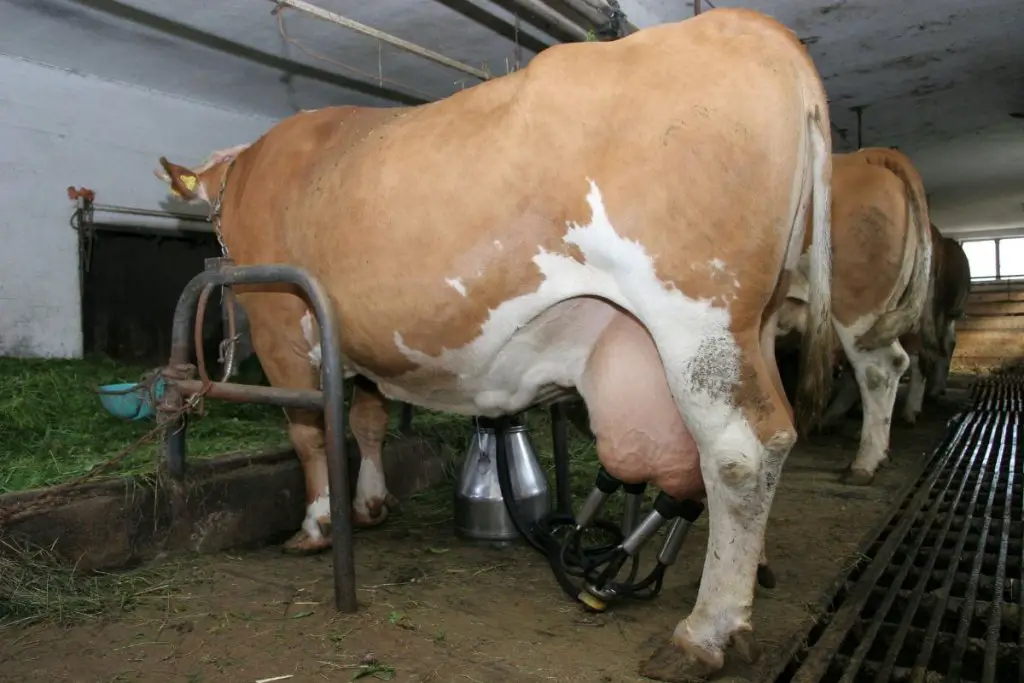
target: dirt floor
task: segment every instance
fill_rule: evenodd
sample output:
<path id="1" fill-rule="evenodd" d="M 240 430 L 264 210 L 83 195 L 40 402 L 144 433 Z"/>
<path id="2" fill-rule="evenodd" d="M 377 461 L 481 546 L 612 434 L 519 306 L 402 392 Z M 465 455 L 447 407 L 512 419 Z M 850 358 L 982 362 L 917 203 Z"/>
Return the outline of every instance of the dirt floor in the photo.
<path id="1" fill-rule="evenodd" d="M 170 682 L 364 680 L 497 682 L 506 681 L 613 682 L 640 681 L 639 666 L 664 642 L 695 600 L 706 540 L 706 514 L 693 529 L 660 597 L 650 602 L 621 603 L 602 615 L 587 614 L 563 597 L 543 557 L 522 545 L 501 549 L 472 545 L 453 538 L 450 516 L 425 519 L 411 502 L 382 527 L 355 534 L 360 612 L 341 616 L 333 610 L 329 556 L 299 558 L 282 555 L 277 548 L 185 559 L 172 579 L 138 597 L 136 608 L 113 620 L 90 621 L 66 628 L 43 624 L 0 630 L 0 681 L 151 681 Z M 848 419 L 841 434 L 817 438 L 814 445 L 800 444 L 790 457 L 777 494 L 767 534 L 768 553 L 779 583 L 774 590 L 758 589 L 754 628 L 763 651 L 760 666 L 810 622 L 822 591 L 853 558 L 865 535 L 877 526 L 902 489 L 919 475 L 924 455 L 938 443 L 952 408 L 933 409 L 915 429 L 894 426 L 891 465 L 880 472 L 872 488 L 853 488 L 837 482 L 858 441 L 859 419 Z"/>

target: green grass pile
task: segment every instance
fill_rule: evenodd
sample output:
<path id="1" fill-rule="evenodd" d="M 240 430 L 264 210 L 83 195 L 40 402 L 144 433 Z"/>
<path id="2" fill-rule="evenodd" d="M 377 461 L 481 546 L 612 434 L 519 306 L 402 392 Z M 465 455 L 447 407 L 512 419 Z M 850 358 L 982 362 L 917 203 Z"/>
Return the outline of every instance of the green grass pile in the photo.
<path id="1" fill-rule="evenodd" d="M 125 421 L 106 413 L 95 390 L 103 384 L 139 381 L 150 368 L 125 366 L 106 359 L 58 360 L 0 358 L 0 493 L 42 487 L 64 482 L 86 473 L 137 440 L 156 425 L 154 420 Z M 288 444 L 286 423 L 280 407 L 209 400 L 205 402 L 207 415 L 189 420 L 188 457 L 206 457 L 227 452 L 259 450 Z M 153 472 L 159 437 L 136 450 L 105 476 Z M 250 376 L 236 381 L 253 381 Z"/>

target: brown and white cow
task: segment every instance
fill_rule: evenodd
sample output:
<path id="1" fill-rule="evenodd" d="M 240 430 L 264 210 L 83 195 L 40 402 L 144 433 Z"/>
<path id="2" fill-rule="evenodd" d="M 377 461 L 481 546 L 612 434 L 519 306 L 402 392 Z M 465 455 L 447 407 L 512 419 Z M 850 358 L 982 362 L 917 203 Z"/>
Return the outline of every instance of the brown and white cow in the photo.
<path id="1" fill-rule="evenodd" d="M 285 262 L 303 266 L 325 285 L 341 321 L 343 362 L 349 370 L 373 381 L 385 395 L 436 410 L 487 416 L 513 413 L 578 390 L 587 404 L 602 464 L 623 482 L 649 481 L 676 498 L 708 495 L 710 533 L 697 604 L 672 637 L 696 668 L 718 670 L 731 643 L 749 656 L 755 574 L 772 497 L 796 432 L 774 359 L 776 316 L 804 242 L 808 210 L 813 213 L 808 322 L 797 411 L 803 425 L 817 419 L 831 380 L 829 201 L 831 146 L 826 95 L 810 57 L 790 30 L 754 10 L 719 9 L 683 22 L 656 26 L 611 43 L 560 44 L 538 55 L 527 68 L 424 106 L 383 110 L 342 107 L 295 115 L 245 149 L 196 172 L 161 160 L 170 184 L 181 196 L 219 202 L 225 248 L 238 264 Z M 257 353 L 274 385 L 311 388 L 317 379 L 309 364 L 315 330 L 302 330 L 307 308 L 284 288 L 240 291 Z M 315 416 L 291 414 L 293 438 L 305 439 L 304 465 L 312 496 L 327 493 L 321 434 Z M 325 505 L 308 527 L 327 520 Z"/>
<path id="2" fill-rule="evenodd" d="M 902 417 L 908 424 L 915 424 L 925 397 L 935 398 L 944 393 L 956 340 L 956 321 L 964 317 L 971 281 L 969 262 L 959 241 L 943 236 L 933 224 L 931 234 L 935 257 L 932 270 L 933 286 L 930 314 L 923 317 L 921 324 L 930 326 L 931 334 L 909 334 L 903 340 L 910 353 L 910 377 Z"/>
<path id="3" fill-rule="evenodd" d="M 838 340 L 853 372 L 846 375 L 823 421 L 826 425 L 844 415 L 859 393 L 864 406 L 860 447 L 844 478 L 849 484 L 866 485 L 871 482 L 878 467 L 886 460 L 889 446 L 890 423 L 900 377 L 908 366 L 908 355 L 899 342 L 900 335 L 916 328 L 925 306 L 929 287 L 932 256 L 928 212 L 923 184 L 911 161 L 901 152 L 884 148 L 866 148 L 853 153 L 833 155 L 831 238 L 833 249 L 832 311 Z M 798 270 L 780 315 L 779 336 L 803 330 L 806 298 L 805 268 Z"/>

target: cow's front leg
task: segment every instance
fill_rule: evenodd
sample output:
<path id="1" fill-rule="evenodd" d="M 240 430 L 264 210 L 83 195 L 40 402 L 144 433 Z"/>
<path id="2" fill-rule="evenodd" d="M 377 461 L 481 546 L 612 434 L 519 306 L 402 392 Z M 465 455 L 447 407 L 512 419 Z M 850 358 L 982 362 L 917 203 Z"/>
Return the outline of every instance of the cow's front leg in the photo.
<path id="1" fill-rule="evenodd" d="M 289 425 L 289 436 L 300 460 L 306 484 L 306 509 L 301 528 L 284 545 L 285 552 L 300 554 L 319 552 L 331 547 L 329 485 L 322 415 L 315 412 L 291 409 L 286 409 Z"/>

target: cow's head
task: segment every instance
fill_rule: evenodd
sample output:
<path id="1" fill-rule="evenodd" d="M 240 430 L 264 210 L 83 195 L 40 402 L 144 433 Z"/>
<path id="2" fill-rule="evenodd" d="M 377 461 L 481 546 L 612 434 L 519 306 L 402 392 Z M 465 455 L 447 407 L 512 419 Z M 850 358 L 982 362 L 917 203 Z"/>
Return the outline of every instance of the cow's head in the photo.
<path id="1" fill-rule="evenodd" d="M 250 146 L 245 144 L 214 152 L 200 167 L 192 169 L 170 162 L 164 156 L 159 159 L 161 168 L 153 171 L 156 176 L 168 184 L 172 193 L 186 201 L 198 200 L 211 203 L 219 191 L 223 177 L 229 163 Z"/>

